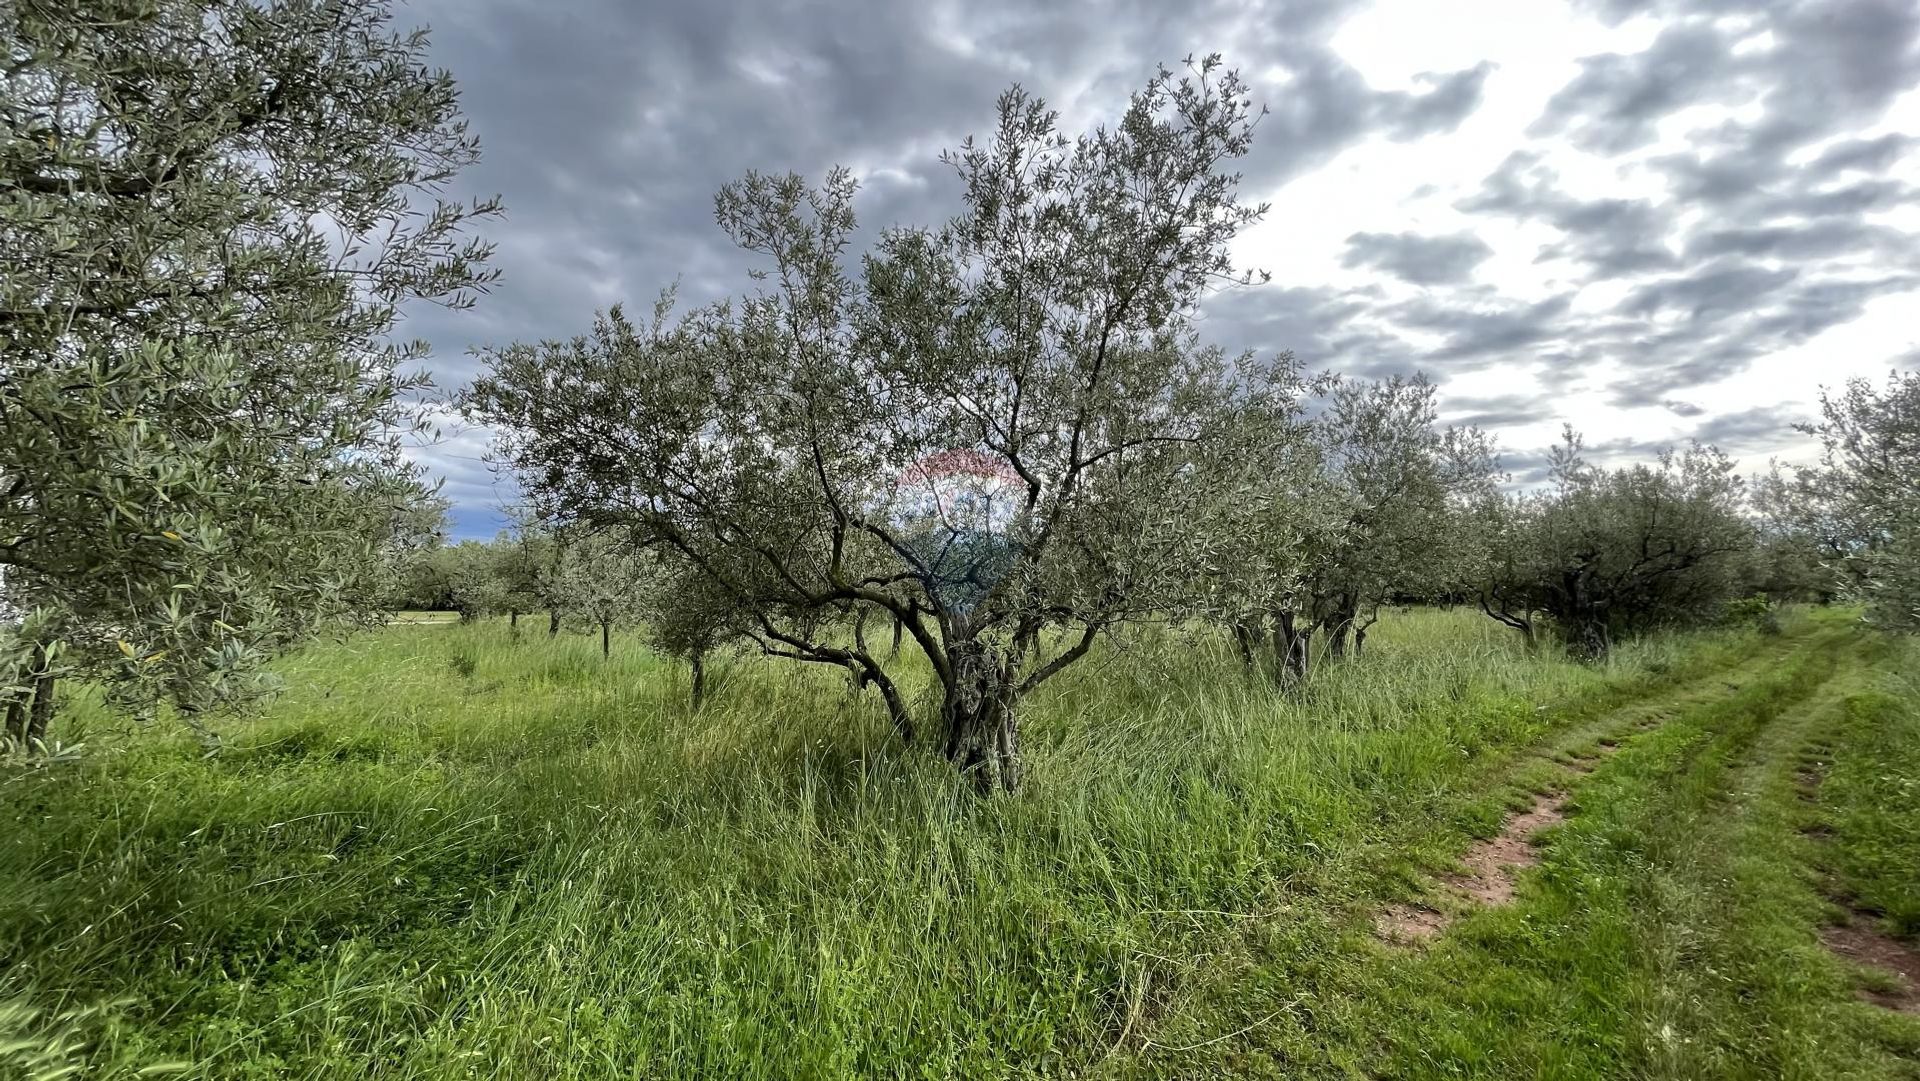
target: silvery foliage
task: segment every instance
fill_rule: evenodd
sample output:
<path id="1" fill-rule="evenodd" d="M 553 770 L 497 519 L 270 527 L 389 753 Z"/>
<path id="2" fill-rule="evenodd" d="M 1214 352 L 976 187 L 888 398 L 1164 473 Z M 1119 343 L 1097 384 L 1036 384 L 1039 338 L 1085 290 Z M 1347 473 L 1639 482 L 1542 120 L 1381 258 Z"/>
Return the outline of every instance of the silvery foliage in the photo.
<path id="1" fill-rule="evenodd" d="M 883 658 L 836 631 L 863 610 L 901 619 L 940 679 L 949 755 L 1006 786 L 1017 778 L 1011 716 L 1016 700 L 1085 652 L 1100 629 L 1186 605 L 1196 574 L 1222 539 L 1206 527 L 1235 474 L 1222 466 L 1248 399 L 1290 395 L 1291 366 L 1227 356 L 1196 341 L 1192 315 L 1205 292 L 1236 277 L 1226 245 L 1265 209 L 1240 205 L 1230 163 L 1249 149 L 1256 118 L 1239 79 L 1210 58 L 1182 77 L 1163 70 L 1133 97 L 1119 124 L 1068 139 L 1043 103 L 1017 88 L 1001 96 L 996 131 L 946 156 L 964 191 L 964 210 L 943 227 L 888 229 L 867 253 L 853 252 L 855 178 L 839 169 L 813 188 L 796 176 L 749 175 L 717 195 L 718 224 L 762 265 L 751 293 L 674 318 L 669 297 L 638 323 L 614 309 L 580 338 L 499 349 L 467 400 L 471 413 L 502 431 L 498 451 L 547 521 L 626 525 L 644 532 L 697 569 L 733 620 L 768 652 L 844 666 L 903 712 Z M 925 514 L 925 461 L 952 453 L 980 456 L 1014 478 L 1010 503 L 994 508 L 990 544 Z M 992 748 L 975 736 L 997 724 Z"/>
<path id="2" fill-rule="evenodd" d="M 1837 393 L 1823 393 L 1821 420 L 1802 429 L 1820 438 L 1823 451 L 1818 465 L 1796 471 L 1794 493 L 1798 512 L 1842 594 L 1867 606 L 1868 620 L 1883 627 L 1908 633 L 1920 632 L 1920 372 L 1894 372 L 1882 389 L 1865 380 L 1851 380 Z"/>
<path id="3" fill-rule="evenodd" d="M 6 633 L 0 668 L 14 674 L 5 693 L 15 702 L 31 676 L 77 671 L 102 679 L 125 705 L 143 710 L 165 700 L 191 713 L 246 701 L 266 688 L 259 666 L 271 653 L 328 625 L 367 618 L 377 607 L 396 556 L 438 529 L 440 512 L 400 453 L 421 381 L 401 374 L 422 348 L 387 344 L 400 304 L 417 297 L 460 306 L 488 282 L 486 244 L 461 238 L 464 227 L 497 208 L 435 201 L 432 194 L 478 154 L 458 112 L 452 78 L 423 66 L 424 37 L 391 31 L 384 0 L 13 0 L 0 7 L 0 245 L 9 266 L 0 286 L 0 548 L 10 600 L 28 617 Z"/>

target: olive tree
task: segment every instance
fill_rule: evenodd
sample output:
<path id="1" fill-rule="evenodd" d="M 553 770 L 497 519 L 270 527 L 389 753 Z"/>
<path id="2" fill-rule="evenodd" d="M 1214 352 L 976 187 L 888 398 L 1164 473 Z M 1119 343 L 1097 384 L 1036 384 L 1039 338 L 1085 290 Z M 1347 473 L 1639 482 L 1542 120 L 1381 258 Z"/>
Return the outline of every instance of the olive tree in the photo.
<path id="1" fill-rule="evenodd" d="M 1750 515 L 1755 527 L 1755 549 L 1749 573 L 1749 591 L 1770 604 L 1811 601 L 1826 602 L 1839 595 L 1839 584 L 1827 568 L 1821 540 L 1807 514 L 1794 476 L 1775 463 L 1766 474 L 1756 476 L 1749 484 Z"/>
<path id="2" fill-rule="evenodd" d="M 1869 621 L 1886 628 L 1911 633 L 1920 631 L 1920 372 L 1895 372 L 1882 389 L 1865 380 L 1852 380 L 1837 393 L 1823 392 L 1821 420 L 1803 428 L 1820 439 L 1823 451 L 1817 465 L 1796 471 L 1792 492 L 1794 513 L 1812 539 L 1841 594 L 1866 605 Z"/>
<path id="3" fill-rule="evenodd" d="M 628 627 L 639 623 L 659 569 L 646 553 L 614 533 L 580 528 L 557 536 L 553 593 L 563 609 L 576 614 L 598 629 L 603 657 L 610 656 L 610 637 L 613 627 Z"/>
<path id="4" fill-rule="evenodd" d="M 957 175 L 965 208 L 942 228 L 892 228 L 855 260 L 854 179 L 841 169 L 812 189 L 798 177 L 751 174 L 718 193 L 717 222 L 737 244 L 763 260 L 754 292 L 671 321 L 664 303 L 642 324 L 610 311 L 579 339 L 498 349 L 467 400 L 473 415 L 501 431 L 498 453 L 549 520 L 629 524 L 680 555 L 746 618 L 744 630 L 766 653 L 847 668 L 860 685 L 878 688 L 897 722 L 909 712 L 883 656 L 844 630 L 863 610 L 896 619 L 928 659 L 938 682 L 941 750 L 983 788 L 1014 788 L 1021 774 L 1017 719 L 1020 700 L 1088 652 L 1104 627 L 1163 614 L 1185 600 L 1193 561 L 1210 545 L 1201 511 L 1222 478 L 1205 464 L 1255 360 L 1228 357 L 1195 341 L 1192 316 L 1206 290 L 1233 277 L 1227 243 L 1262 210 L 1239 204 L 1231 162 L 1249 149 L 1255 119 L 1241 82 L 1211 57 L 1184 77 L 1162 71 L 1132 98 L 1119 123 L 1067 139 L 1043 103 L 1017 88 L 1001 96 L 996 132 L 945 157 Z"/>
<path id="5" fill-rule="evenodd" d="M 1231 626 L 1244 660 L 1254 662 L 1257 648 L 1270 641 L 1276 675 L 1297 680 L 1308 672 L 1315 632 L 1325 630 L 1327 655 L 1336 659 L 1363 649 L 1367 633 L 1388 601 L 1432 598 L 1459 588 L 1473 563 L 1468 538 L 1470 508 L 1491 491 L 1495 473 L 1491 444 L 1478 430 L 1441 429 L 1437 424 L 1434 386 L 1419 375 L 1375 381 L 1323 378 L 1313 388 L 1325 395 L 1321 410 L 1303 428 L 1304 441 L 1281 437 L 1247 459 L 1255 464 L 1245 496 L 1260 525 L 1246 534 L 1258 551 L 1234 553 L 1235 579 L 1228 593 L 1239 598 Z"/>
<path id="6" fill-rule="evenodd" d="M 1744 486 L 1730 459 L 1713 447 L 1695 444 L 1678 453 L 1663 451 L 1656 462 L 1609 470 L 1593 466 L 1582 458 L 1580 438 L 1569 428 L 1564 443 L 1553 451 L 1554 488 L 1524 521 L 1534 577 L 1526 587 L 1539 609 L 1553 620 L 1573 654 L 1590 658 L 1603 657 L 1616 639 L 1656 627 L 1698 624 L 1718 618 L 1726 603 L 1740 593 L 1753 548 L 1753 525 L 1744 512 Z"/>
<path id="7" fill-rule="evenodd" d="M 1551 573 L 1544 563 L 1551 555 L 1540 542 L 1540 521 L 1549 506 L 1548 498 L 1539 493 L 1495 493 L 1489 493 L 1471 506 L 1467 514 L 1468 536 L 1476 562 L 1469 579 L 1473 598 L 1486 616 L 1518 632 L 1529 651 L 1540 645 L 1540 622 L 1547 604 L 1547 591 Z"/>
<path id="8" fill-rule="evenodd" d="M 1370 382 L 1342 381 L 1314 427 L 1323 451 L 1324 480 L 1338 515 L 1333 529 L 1321 533 L 1322 548 L 1313 556 L 1298 609 L 1291 613 L 1295 653 L 1304 664 L 1313 631 L 1325 629 L 1329 656 L 1344 656 L 1349 642 L 1358 653 L 1383 604 L 1391 600 L 1430 599 L 1451 591 L 1467 577 L 1469 546 L 1465 536 L 1469 507 L 1492 490 L 1496 466 L 1490 442 L 1477 430 L 1438 427 L 1435 387 L 1421 375 Z"/>
<path id="9" fill-rule="evenodd" d="M 709 690 L 708 663 L 714 656 L 728 651 L 747 637 L 742 628 L 752 626 L 752 614 L 741 610 L 723 583 L 712 578 L 671 548 L 659 547 L 648 552 L 655 564 L 643 587 L 640 608 L 650 646 L 661 653 L 687 661 L 690 669 L 690 707 L 697 712 L 703 706 Z M 909 725 L 903 734 L 911 739 L 911 726 L 903 712 L 895 715 L 895 722 Z M 863 652 L 867 649 L 863 638 L 858 643 Z"/>
<path id="10" fill-rule="evenodd" d="M 388 594 L 395 555 L 424 541 L 431 500 L 401 452 L 419 382 L 406 374 L 419 349 L 387 344 L 400 304 L 416 297 L 460 306 L 488 281 L 485 244 L 461 238 L 465 224 L 495 207 L 435 202 L 432 193 L 477 155 L 457 110 L 453 80 L 422 66 L 423 37 L 390 32 L 385 0 L 11 0 L 0 7 L 0 245 L 9 266 L 0 287 L 0 563 L 15 601 L 33 613 L 8 635 L 10 701 L 66 671 L 89 671 L 134 709 L 169 700 L 188 714 L 246 700 L 263 689 L 259 662 L 324 625 L 367 618 Z"/>

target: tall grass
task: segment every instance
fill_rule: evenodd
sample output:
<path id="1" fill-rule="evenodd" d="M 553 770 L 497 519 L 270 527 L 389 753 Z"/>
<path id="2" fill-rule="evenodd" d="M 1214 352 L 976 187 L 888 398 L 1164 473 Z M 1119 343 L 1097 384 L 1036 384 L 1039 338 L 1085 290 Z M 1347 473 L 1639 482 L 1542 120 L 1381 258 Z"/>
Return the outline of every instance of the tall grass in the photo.
<path id="1" fill-rule="evenodd" d="M 897 746 L 877 701 L 858 698 L 830 670 L 745 658 L 730 665 L 703 712 L 689 713 L 686 671 L 626 640 L 603 662 L 595 638 L 510 632 L 504 623 L 405 627 L 308 650 L 282 664 L 290 689 L 263 717 L 225 725 L 219 754 L 179 731 L 131 729 L 83 702 L 63 723 L 89 750 L 78 762 L 0 777 L 8 841 L 0 851 L 0 1035 L 84 1044 L 69 1057 L 96 1076 L 172 1060 L 208 1077 L 774 1077 L 1058 1075 L 1094 1063 L 1140 1015 L 1142 958 L 1191 966 L 1312 881 L 1316 905 L 1371 886 L 1327 875 L 1405 824 L 1439 812 L 1449 792 L 1546 731 L 1672 678 L 1731 662 L 1754 643 L 1733 633 L 1641 642 L 1598 669 L 1525 653 L 1502 629 L 1469 612 L 1423 611 L 1386 618 L 1360 661 L 1323 670 L 1304 691 L 1287 695 L 1248 675 L 1214 637 L 1150 627 L 1108 644 L 1029 700 L 1023 719 L 1030 774 L 1016 796 L 980 800 L 926 749 Z M 927 672 L 909 667 L 907 689 L 925 699 Z"/>

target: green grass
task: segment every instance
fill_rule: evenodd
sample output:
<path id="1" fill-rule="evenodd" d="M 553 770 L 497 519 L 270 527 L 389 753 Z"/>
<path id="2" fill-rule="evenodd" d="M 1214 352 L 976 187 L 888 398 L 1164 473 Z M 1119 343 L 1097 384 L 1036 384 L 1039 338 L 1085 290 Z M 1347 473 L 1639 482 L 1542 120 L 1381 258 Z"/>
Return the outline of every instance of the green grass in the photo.
<path id="1" fill-rule="evenodd" d="M 60 738 L 86 745 L 80 761 L 0 775 L 0 1071 L 33 1052 L 102 1078 L 165 1062 L 202 1077 L 956 1077 L 1136 1075 L 1528 1076 L 1564 1037 L 1575 1040 L 1563 1076 L 1619 1076 L 1614 1065 L 1656 1070 L 1641 1018 L 1667 918 L 1618 881 L 1658 862 L 1712 811 L 1718 779 L 1864 650 L 1839 620 L 1799 621 L 1783 639 L 1731 632 L 1640 642 L 1597 670 L 1522 652 L 1506 631 L 1469 612 L 1424 611 L 1384 620 L 1362 661 L 1324 671 L 1304 693 L 1286 696 L 1244 676 L 1218 641 L 1155 628 L 1108 645 L 1045 689 L 1025 710 L 1029 779 L 1016 796 L 980 801 L 926 750 L 896 747 L 876 699 L 856 699 L 831 671 L 746 659 L 729 666 L 705 712 L 688 714 L 685 671 L 623 640 L 603 662 L 596 638 L 487 624 L 389 630 L 308 650 L 282 664 L 290 691 L 260 718 L 224 725 L 219 754 L 181 732 L 130 728 L 80 698 Z M 1469 918 L 1431 951 L 1390 951 L 1365 937 L 1366 913 L 1384 898 L 1409 895 L 1522 792 L 1556 776 L 1550 754 L 1660 711 L 1675 716 L 1608 762 L 1518 906 Z M 1912 890 L 1912 834 L 1885 826 L 1885 850 L 1860 860 L 1861 892 Z M 1719 898 L 1724 881 L 1681 859 L 1666 891 Z M 1853 1053 L 1865 1038 L 1819 1030 L 1822 1053 Z M 1839 966 L 1815 990 L 1852 1012 Z M 1876 774 L 1857 801 L 1865 816 L 1891 797 Z M 1500 1010 L 1538 1022 L 1516 1035 Z"/>

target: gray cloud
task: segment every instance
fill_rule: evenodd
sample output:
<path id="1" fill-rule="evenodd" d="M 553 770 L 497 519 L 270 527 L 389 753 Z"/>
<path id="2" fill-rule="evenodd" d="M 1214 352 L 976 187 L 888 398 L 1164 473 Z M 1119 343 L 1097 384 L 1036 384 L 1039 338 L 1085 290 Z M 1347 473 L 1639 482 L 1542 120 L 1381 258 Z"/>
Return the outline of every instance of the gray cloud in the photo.
<path id="1" fill-rule="evenodd" d="M 1550 403 L 1544 396 L 1520 394 L 1505 394 L 1479 397 L 1444 395 L 1441 404 L 1444 419 L 1450 424 L 1490 429 L 1527 424 L 1552 417 L 1553 413 Z"/>
<path id="2" fill-rule="evenodd" d="M 1721 415 L 1698 426 L 1691 437 L 1702 443 L 1712 444 L 1731 455 L 1739 456 L 1759 452 L 1793 438 L 1793 424 L 1806 419 L 1807 408 L 1793 403 L 1782 403 L 1775 405 L 1751 408 Z"/>
<path id="3" fill-rule="evenodd" d="M 1562 295 L 1532 304 L 1500 303 L 1469 308 L 1460 303 L 1441 303 L 1426 298 L 1399 306 L 1390 313 L 1403 325 L 1445 335 L 1445 343 L 1429 355 L 1436 361 L 1448 361 L 1491 358 L 1511 360 L 1524 359 L 1524 352 L 1554 338 L 1560 331 L 1560 321 L 1571 307 L 1571 297 Z"/>
<path id="4" fill-rule="evenodd" d="M 1519 151 L 1509 156 L 1476 194 L 1456 203 L 1457 208 L 1470 213 L 1494 213 L 1553 226 L 1563 236 L 1560 242 L 1548 245 L 1539 254 L 1540 259 L 1569 259 L 1583 264 L 1593 279 L 1606 279 L 1674 267 L 1678 260 L 1667 244 L 1677 227 L 1670 207 L 1639 200 L 1611 198 L 1584 200 L 1567 195 L 1558 187 L 1558 177 L 1531 152 Z"/>
<path id="5" fill-rule="evenodd" d="M 1678 108 L 1705 103 L 1728 104 L 1737 102 L 1746 92 L 1745 86 L 1724 76 L 1737 63 L 1726 35 L 1712 25 L 1683 22 L 1664 29 L 1649 49 L 1639 53 L 1597 55 L 1582 60 L 1580 75 L 1553 96 L 1529 133 L 1537 137 L 1563 135 L 1579 148 L 1611 155 L 1634 149 L 1654 139 L 1656 123 Z"/>
<path id="6" fill-rule="evenodd" d="M 1587 57 L 1575 78 L 1551 98 L 1530 133 L 1624 162 L 1643 152 L 1661 125 L 1686 108 L 1706 104 L 1756 106 L 1752 118 L 1726 122 L 1692 133 L 1693 151 L 1642 158 L 1668 183 L 1664 198 L 1591 200 L 1572 197 L 1532 147 L 1518 148 L 1458 209 L 1549 225 L 1559 236 L 1539 251 L 1540 260 L 1569 260 L 1592 282 L 1626 282 L 1631 286 L 1614 312 L 1561 321 L 1552 339 L 1532 348 L 1558 349 L 1571 366 L 1611 359 L 1629 372 L 1609 388 L 1615 405 L 1696 408 L 1672 395 L 1737 373 L 1756 358 L 1799 343 L 1861 314 L 1873 297 L 1914 287 L 1914 235 L 1863 219 L 1866 214 L 1917 201 L 1914 187 L 1884 176 L 1920 143 L 1908 133 L 1862 136 L 1898 94 L 1920 82 L 1920 11 L 1909 3 L 1875 0 L 1838 5 L 1814 0 L 1765 6 L 1708 0 L 1598 0 L 1586 6 L 1610 21 L 1646 15 L 1667 20 L 1645 51 Z M 1683 227 L 1682 211 L 1704 210 Z M 1819 152 L 1790 163 L 1811 145 Z"/>
<path id="7" fill-rule="evenodd" d="M 1336 31 L 1366 0 L 1205 1 L 1181 8 L 1145 1 L 896 5 L 877 0 L 758 0 L 736 5 L 633 5 L 616 0 L 530 5 L 511 0 L 413 0 L 400 19 L 433 24 L 433 58 L 453 71 L 487 158 L 450 195 L 502 193 L 510 215 L 495 231 L 503 283 L 472 312 L 410 311 L 403 331 L 433 341 L 442 384 L 456 387 L 478 370 L 469 348 L 579 332 L 597 309 L 618 301 L 642 305 L 668 285 L 693 304 L 740 289 L 747 264 L 712 224 L 713 190 L 750 169 L 819 175 L 836 162 L 857 171 L 862 230 L 939 221 L 957 207 L 955 186 L 936 154 L 991 121 L 995 95 L 1018 81 L 1062 109 L 1068 130 L 1111 115 L 1157 64 L 1219 49 L 1252 77 L 1254 96 L 1269 108 L 1242 169 L 1249 194 L 1271 195 L 1284 217 L 1284 185 L 1366 139 L 1418 140 L 1454 130 L 1494 87 L 1491 64 L 1418 76 L 1412 90 L 1377 90 L 1330 45 Z M 1651 16 L 1663 22 L 1646 51 L 1590 57 L 1545 104 L 1528 141 L 1457 208 L 1549 228 L 1539 259 L 1572 267 L 1574 281 L 1545 301 L 1504 296 L 1473 278 L 1490 249 L 1476 234 L 1353 233 L 1342 261 L 1382 272 L 1381 285 L 1357 290 L 1311 287 L 1235 289 L 1208 301 L 1202 333 L 1230 348 L 1291 349 L 1309 364 L 1365 376 L 1428 369 L 1439 381 L 1495 365 L 1520 365 L 1556 392 L 1624 368 L 1606 389 L 1615 402 L 1704 417 L 1691 390 L 1858 315 L 1874 297 L 1916 285 L 1913 236 L 1863 216 L 1916 202 L 1920 192 L 1890 174 L 1920 149 L 1913 133 L 1866 134 L 1896 95 L 1916 83 L 1916 9 L 1903 0 L 1808 0 L 1757 7 L 1748 0 L 1588 0 L 1603 20 Z M 420 455 L 445 477 L 464 531 L 487 534 L 498 525 L 485 508 L 510 500 L 482 463 L 486 433 L 458 433 Z M 1572 196 L 1536 150 L 1557 143 L 1652 166 L 1667 191 L 1651 198 Z M 1714 102 L 1752 106 L 1755 116 L 1697 132 L 1688 152 L 1647 158 L 1649 138 L 1682 109 Z M 1549 403 L 1517 395 L 1450 401 L 1449 418 L 1495 428 L 1544 415 Z M 1574 289 L 1603 282 L 1627 285 L 1622 303 L 1597 314 L 1573 305 Z"/>
<path id="8" fill-rule="evenodd" d="M 1370 266 L 1386 271 L 1414 284 L 1427 285 L 1462 282 L 1470 278 L 1475 267 L 1493 254 L 1492 249 L 1473 235 L 1427 236 L 1411 233 L 1386 234 L 1361 232 L 1349 235 L 1343 262 L 1349 268 Z"/>
<path id="9" fill-rule="evenodd" d="M 1642 286 L 1627 297 L 1623 310 L 1629 314 L 1654 314 L 1666 311 L 1682 312 L 1696 320 L 1746 310 L 1770 293 L 1780 289 L 1797 276 L 1798 271 L 1791 269 L 1769 269 L 1737 262 L 1723 262 L 1705 265 L 1685 274 L 1659 280 Z"/>
<path id="10" fill-rule="evenodd" d="M 1405 139 L 1452 130 L 1479 105 L 1487 76 L 1494 70 L 1492 63 L 1484 62 L 1471 68 L 1451 73 L 1423 73 L 1415 78 L 1424 88 L 1418 93 L 1393 92 L 1379 99 L 1380 114 L 1391 137 Z"/>
<path id="11" fill-rule="evenodd" d="M 1876 172 L 1885 170 L 1914 147 L 1919 140 L 1901 133 L 1890 133 L 1875 138 L 1867 139 L 1846 139 L 1835 143 L 1822 152 L 1810 166 L 1813 171 L 1825 175 L 1833 175 L 1852 170 Z"/>

